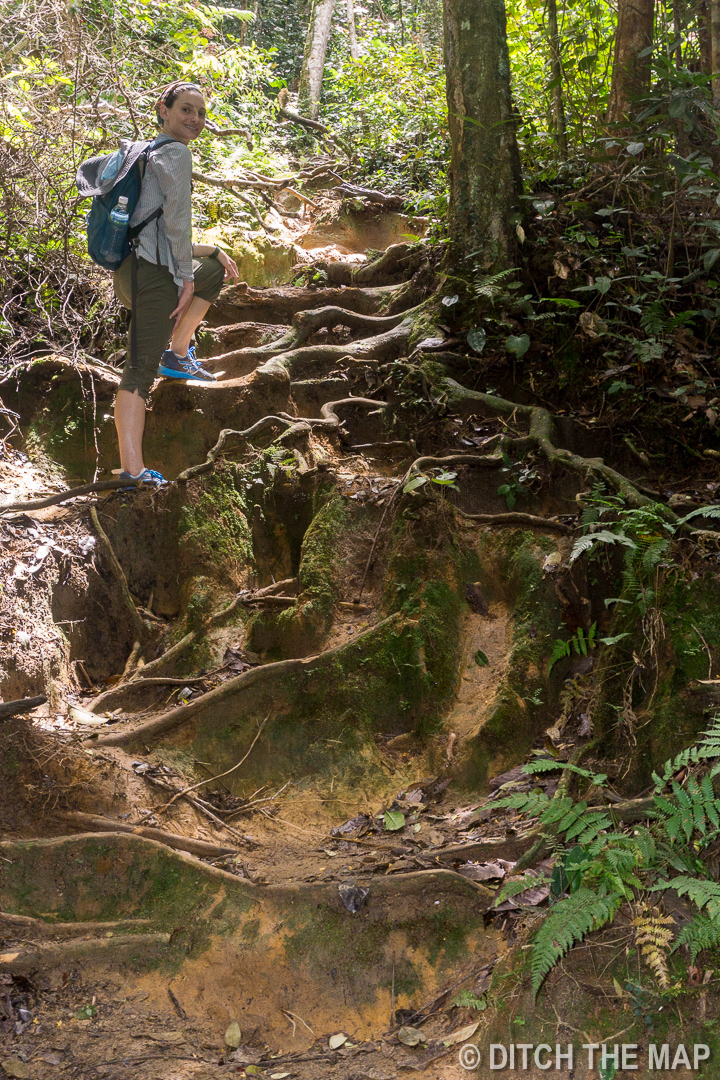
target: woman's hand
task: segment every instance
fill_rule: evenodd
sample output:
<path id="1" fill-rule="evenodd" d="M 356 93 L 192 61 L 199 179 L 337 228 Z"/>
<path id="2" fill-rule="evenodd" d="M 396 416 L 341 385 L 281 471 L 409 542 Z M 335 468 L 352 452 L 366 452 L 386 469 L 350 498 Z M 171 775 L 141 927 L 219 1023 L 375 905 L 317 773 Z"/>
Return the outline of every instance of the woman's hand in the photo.
<path id="1" fill-rule="evenodd" d="M 239 277 L 239 272 L 236 263 L 223 250 L 219 250 L 216 257 L 225 270 L 224 282 L 232 280 L 237 281 Z"/>
<path id="2" fill-rule="evenodd" d="M 184 280 L 182 290 L 180 294 L 177 306 L 168 318 L 175 319 L 176 328 L 186 313 L 193 299 L 194 293 L 194 280 Z"/>

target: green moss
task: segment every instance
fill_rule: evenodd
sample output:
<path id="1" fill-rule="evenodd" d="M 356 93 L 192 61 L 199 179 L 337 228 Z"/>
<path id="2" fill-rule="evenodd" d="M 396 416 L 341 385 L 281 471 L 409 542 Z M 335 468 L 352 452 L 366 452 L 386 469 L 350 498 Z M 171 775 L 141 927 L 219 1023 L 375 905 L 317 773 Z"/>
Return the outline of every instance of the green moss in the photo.
<path id="1" fill-rule="evenodd" d="M 179 526 L 183 555 L 194 570 L 201 569 L 220 579 L 229 578 L 236 582 L 253 562 L 251 531 L 244 513 L 244 502 L 236 486 L 232 470 L 223 470 L 214 473 L 204 485 L 201 493 L 194 503 L 185 505 L 181 510 Z"/>

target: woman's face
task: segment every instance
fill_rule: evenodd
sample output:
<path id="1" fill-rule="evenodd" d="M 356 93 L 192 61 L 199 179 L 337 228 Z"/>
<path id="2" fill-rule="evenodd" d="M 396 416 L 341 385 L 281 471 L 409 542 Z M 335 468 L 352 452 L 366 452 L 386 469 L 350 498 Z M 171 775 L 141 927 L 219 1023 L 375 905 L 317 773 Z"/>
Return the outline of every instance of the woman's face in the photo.
<path id="1" fill-rule="evenodd" d="M 187 145 L 198 137 L 205 127 L 206 119 L 206 110 L 204 97 L 200 92 L 192 90 L 185 90 L 178 95 L 171 107 L 161 104 L 158 110 L 163 120 L 162 132 Z"/>

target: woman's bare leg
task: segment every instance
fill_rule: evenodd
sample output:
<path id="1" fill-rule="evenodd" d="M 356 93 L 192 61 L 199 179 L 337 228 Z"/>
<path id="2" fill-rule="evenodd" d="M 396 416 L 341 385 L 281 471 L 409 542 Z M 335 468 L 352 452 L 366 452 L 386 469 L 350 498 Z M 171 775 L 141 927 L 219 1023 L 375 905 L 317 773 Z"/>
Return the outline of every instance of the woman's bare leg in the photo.
<path id="1" fill-rule="evenodd" d="M 194 297 L 184 316 L 176 326 L 174 330 L 170 347 L 177 357 L 183 358 L 187 355 L 192 337 L 210 307 L 210 303 L 198 297 Z"/>
<path id="2" fill-rule="evenodd" d="M 145 422 L 145 402 L 136 389 L 133 393 L 120 389 L 117 393 L 115 404 L 114 416 L 119 445 L 122 470 L 137 477 L 143 470 L 142 444 Z"/>

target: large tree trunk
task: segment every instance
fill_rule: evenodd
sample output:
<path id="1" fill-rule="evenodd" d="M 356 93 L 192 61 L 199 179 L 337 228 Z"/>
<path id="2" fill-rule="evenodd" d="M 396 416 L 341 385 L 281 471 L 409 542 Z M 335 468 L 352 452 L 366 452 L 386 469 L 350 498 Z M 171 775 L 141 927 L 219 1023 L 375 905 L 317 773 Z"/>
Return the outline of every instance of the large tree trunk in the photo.
<path id="1" fill-rule="evenodd" d="M 627 119 L 632 100 L 649 91 L 651 72 L 651 57 L 648 51 L 653 44 L 654 16 L 654 0 L 618 0 L 618 21 L 616 33 L 610 98 L 607 117 L 609 122 L 621 122 Z"/>
<path id="2" fill-rule="evenodd" d="M 554 135 L 562 158 L 567 158 L 566 122 L 563 97 L 562 78 L 562 69 L 556 0 L 547 0 L 548 27 L 550 48 Z"/>
<path id="3" fill-rule="evenodd" d="M 335 0 L 314 0 L 312 5 L 304 52 L 298 95 L 299 110 L 302 114 L 314 119 L 318 117 L 321 91 L 327 49 L 330 32 Z"/>
<path id="4" fill-rule="evenodd" d="M 514 221 L 521 191 L 520 160 L 517 146 L 510 88 L 510 72 L 504 0 L 444 0 L 444 14 L 446 79 L 451 145 L 449 224 L 453 259 L 458 262 L 474 252 L 478 263 L 487 272 L 495 272 L 516 265 Z"/>
<path id="5" fill-rule="evenodd" d="M 710 12 L 710 40 L 711 62 L 711 73 L 713 77 L 712 87 L 713 101 L 717 108 L 720 103 L 720 0 L 709 0 Z"/>

